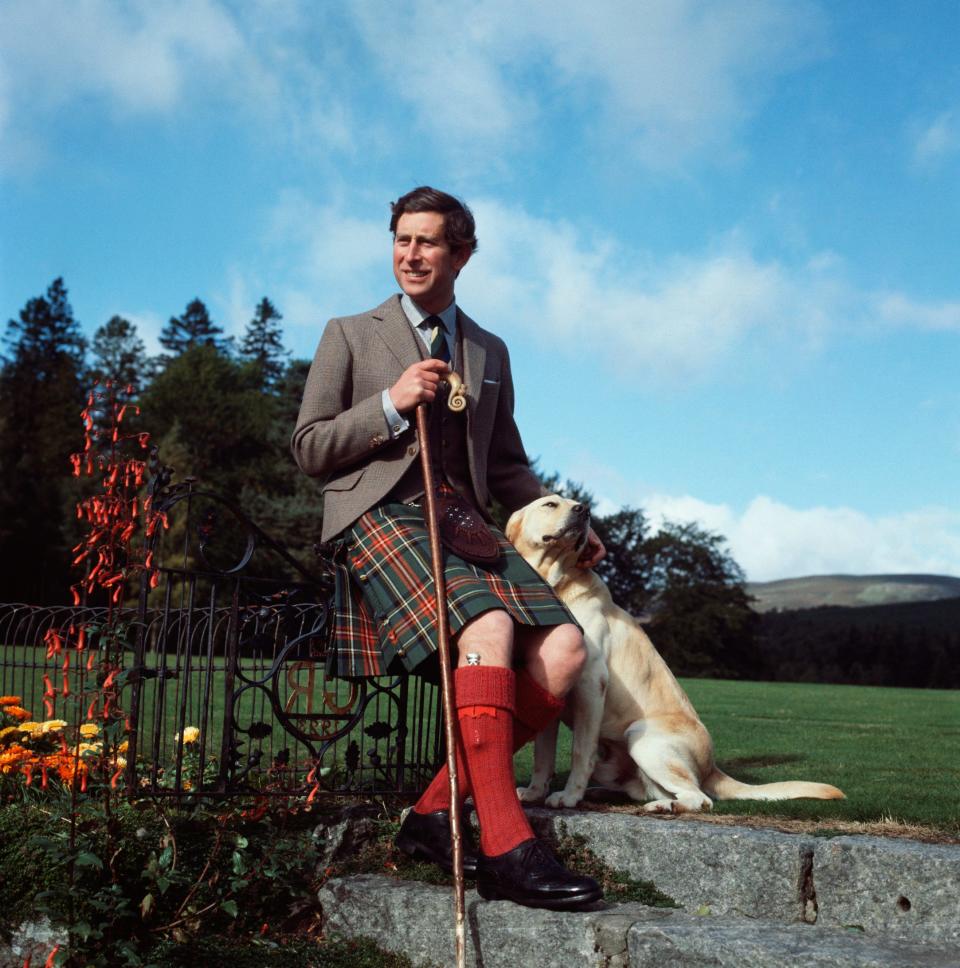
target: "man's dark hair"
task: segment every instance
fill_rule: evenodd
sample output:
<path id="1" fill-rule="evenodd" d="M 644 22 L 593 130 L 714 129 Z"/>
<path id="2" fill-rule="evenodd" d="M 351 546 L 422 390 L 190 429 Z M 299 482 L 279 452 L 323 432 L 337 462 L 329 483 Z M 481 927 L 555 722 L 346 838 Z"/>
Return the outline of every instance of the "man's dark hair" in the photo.
<path id="1" fill-rule="evenodd" d="M 416 212 L 436 212 L 444 216 L 444 236 L 451 249 L 469 246 L 471 252 L 475 252 L 477 248 L 474 217 L 467 205 L 452 195 L 428 186 L 421 186 L 410 191 L 391 204 L 390 232 L 395 235 L 397 224 L 401 215 Z"/>

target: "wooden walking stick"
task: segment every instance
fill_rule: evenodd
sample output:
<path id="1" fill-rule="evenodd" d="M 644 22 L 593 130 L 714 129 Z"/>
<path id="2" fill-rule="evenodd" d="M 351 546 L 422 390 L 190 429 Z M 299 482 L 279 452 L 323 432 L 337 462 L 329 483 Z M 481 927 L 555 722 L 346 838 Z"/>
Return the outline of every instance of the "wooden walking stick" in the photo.
<path id="1" fill-rule="evenodd" d="M 455 947 L 457 968 L 465 968 L 465 897 L 459 792 L 459 782 L 456 756 L 458 731 L 454 708 L 445 581 L 435 498 L 435 485 L 429 445 L 426 403 L 420 403 L 416 409 L 416 421 L 425 493 L 425 518 L 429 537 L 435 590 L 441 689 L 450 791 L 450 819 L 455 909 Z"/>

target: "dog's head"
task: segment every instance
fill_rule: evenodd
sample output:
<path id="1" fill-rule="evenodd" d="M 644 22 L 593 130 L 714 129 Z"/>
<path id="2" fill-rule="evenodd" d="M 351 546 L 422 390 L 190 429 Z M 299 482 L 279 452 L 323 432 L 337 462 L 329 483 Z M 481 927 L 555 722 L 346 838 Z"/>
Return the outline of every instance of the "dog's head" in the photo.
<path id="1" fill-rule="evenodd" d="M 573 566 L 586 545 L 590 524 L 590 513 L 587 505 L 553 494 L 538 499 L 515 512 L 508 521 L 505 533 L 520 553 L 550 585 L 556 587 L 566 572 Z"/>

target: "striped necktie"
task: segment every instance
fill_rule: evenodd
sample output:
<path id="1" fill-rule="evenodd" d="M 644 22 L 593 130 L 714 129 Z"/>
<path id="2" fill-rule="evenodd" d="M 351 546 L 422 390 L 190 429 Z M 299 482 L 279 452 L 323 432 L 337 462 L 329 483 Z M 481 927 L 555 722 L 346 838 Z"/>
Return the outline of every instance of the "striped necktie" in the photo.
<path id="1" fill-rule="evenodd" d="M 449 363 L 451 358 L 443 324 L 439 316 L 431 315 L 423 321 L 424 328 L 429 329 L 430 337 L 430 346 L 429 351 L 431 357 Z"/>

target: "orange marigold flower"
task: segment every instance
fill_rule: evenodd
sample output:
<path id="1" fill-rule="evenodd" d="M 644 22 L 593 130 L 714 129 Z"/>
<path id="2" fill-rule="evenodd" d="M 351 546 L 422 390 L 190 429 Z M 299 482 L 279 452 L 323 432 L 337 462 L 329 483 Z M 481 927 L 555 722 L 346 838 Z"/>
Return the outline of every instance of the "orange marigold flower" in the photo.
<path id="1" fill-rule="evenodd" d="M 8 705 L 3 707 L 3 712 L 16 720 L 23 721 L 30 720 L 32 714 L 27 710 L 17 705 Z"/>
<path id="2" fill-rule="evenodd" d="M 23 702 L 22 697 L 18 696 L 9 695 L 7 696 L 0 696 L 0 706 L 16 705 L 18 706 Z"/>

